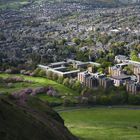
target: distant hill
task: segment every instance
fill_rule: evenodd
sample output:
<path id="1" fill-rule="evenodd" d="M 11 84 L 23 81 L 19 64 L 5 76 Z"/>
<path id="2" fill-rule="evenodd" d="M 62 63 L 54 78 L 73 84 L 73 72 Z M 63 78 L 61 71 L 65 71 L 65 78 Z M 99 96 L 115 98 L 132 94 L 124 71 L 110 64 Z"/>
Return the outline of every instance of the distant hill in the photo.
<path id="1" fill-rule="evenodd" d="M 0 9 L 10 8 L 15 9 L 17 9 L 21 7 L 35 2 L 44 1 L 55 2 L 53 3 L 57 2 L 61 2 L 64 3 L 62 2 L 71 3 L 76 2 L 80 3 L 84 5 L 90 5 L 94 7 L 108 7 L 121 6 L 125 4 L 125 5 L 128 4 L 133 4 L 140 3 L 140 0 L 0 0 Z"/>
<path id="2" fill-rule="evenodd" d="M 38 99 L 32 97 L 28 97 L 25 101 L 20 104 L 19 101 L 9 97 L 1 96 L 0 99 L 0 140 L 77 140 L 68 130 L 64 125 L 63 121 L 58 114 L 51 109 L 47 104 L 43 102 Z"/>

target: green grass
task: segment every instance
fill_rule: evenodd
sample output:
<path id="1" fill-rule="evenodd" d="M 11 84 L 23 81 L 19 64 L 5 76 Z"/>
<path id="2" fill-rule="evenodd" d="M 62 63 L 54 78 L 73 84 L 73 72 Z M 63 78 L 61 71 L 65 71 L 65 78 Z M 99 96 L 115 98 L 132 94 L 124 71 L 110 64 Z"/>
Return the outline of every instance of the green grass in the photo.
<path id="1" fill-rule="evenodd" d="M 32 81 L 34 85 L 35 86 L 39 87 L 40 86 L 52 86 L 53 87 L 60 92 L 60 94 L 64 95 L 68 95 L 66 94 L 71 95 L 77 95 L 77 92 L 69 88 L 68 88 L 65 86 L 54 81 L 50 80 L 46 78 L 36 77 L 27 76 L 21 75 L 7 74 L 0 74 L 0 77 L 5 78 L 9 77 L 10 76 L 17 76 L 22 77 L 26 80 Z"/>
<path id="2" fill-rule="evenodd" d="M 74 110 L 63 112 L 60 113 L 60 114 L 65 121 L 65 123 L 66 125 L 73 134 L 79 137 L 83 140 L 140 140 L 140 110 L 119 109 L 118 109 L 98 108 L 94 108 L 90 109 L 86 109 Z M 136 125 L 136 129 L 135 127 Z"/>
<path id="3" fill-rule="evenodd" d="M 44 94 L 40 94 L 36 96 L 41 99 L 43 101 L 49 100 L 47 101 L 51 102 L 62 103 L 63 100 L 60 98 L 48 96 Z"/>
<path id="4" fill-rule="evenodd" d="M 79 94 L 75 91 L 69 88 L 68 88 L 65 86 L 54 81 L 47 79 L 48 78 L 34 77 L 21 75 L 5 74 L 0 74 L 0 77 L 5 78 L 13 76 L 16 76 L 23 77 L 25 80 L 32 81 L 31 83 L 26 82 L 18 83 L 14 84 L 14 87 L 12 88 L 8 88 L 0 86 L 0 92 L 12 93 L 18 91 L 23 90 L 21 89 L 31 88 L 35 88 L 45 86 L 50 86 L 52 87 L 59 92 L 60 95 L 64 95 L 68 97 L 69 98 L 74 98 L 72 97 L 77 95 Z M 40 95 L 37 96 L 42 100 L 44 101 L 48 100 L 47 101 L 60 103 L 64 100 L 60 98 L 50 97 L 44 94 L 40 94 Z"/>
<path id="5" fill-rule="evenodd" d="M 9 93 L 9 94 L 14 92 L 19 91 L 26 88 L 33 88 L 37 87 L 37 84 L 33 83 L 22 82 L 16 83 L 12 84 L 12 87 L 8 88 L 10 87 L 4 86 L 1 84 L 0 85 L 0 92 L 5 93 Z"/>

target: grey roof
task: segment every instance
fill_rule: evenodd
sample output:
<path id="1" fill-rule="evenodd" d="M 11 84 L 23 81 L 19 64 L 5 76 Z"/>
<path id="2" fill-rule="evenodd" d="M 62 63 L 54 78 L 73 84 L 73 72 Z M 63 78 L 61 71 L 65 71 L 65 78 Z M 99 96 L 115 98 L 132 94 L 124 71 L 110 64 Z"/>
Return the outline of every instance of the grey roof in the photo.
<path id="1" fill-rule="evenodd" d="M 130 79 L 131 77 L 132 76 L 122 74 L 122 75 L 117 76 L 113 76 L 111 77 L 112 79 L 121 80 Z"/>
<path id="2" fill-rule="evenodd" d="M 68 63 L 64 61 L 62 61 L 60 62 L 51 63 L 47 66 L 50 66 L 61 65 Z"/>

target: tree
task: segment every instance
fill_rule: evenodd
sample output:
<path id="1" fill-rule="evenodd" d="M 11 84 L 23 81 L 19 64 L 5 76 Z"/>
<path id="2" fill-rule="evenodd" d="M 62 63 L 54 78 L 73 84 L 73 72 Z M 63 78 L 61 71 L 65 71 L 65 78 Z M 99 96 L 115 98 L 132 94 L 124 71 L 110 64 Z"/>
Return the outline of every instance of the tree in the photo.
<path id="1" fill-rule="evenodd" d="M 72 88 L 75 82 L 76 81 L 72 78 L 70 78 L 69 81 L 69 87 Z"/>
<path id="2" fill-rule="evenodd" d="M 63 39 L 59 41 L 58 44 L 63 45 L 68 41 L 65 39 Z"/>
<path id="3" fill-rule="evenodd" d="M 36 68 L 34 71 L 34 75 L 33 73 L 34 76 L 39 76 L 39 73 L 41 69 L 40 68 Z"/>
<path id="4" fill-rule="evenodd" d="M 129 95 L 128 99 L 128 103 L 132 105 L 140 105 L 140 95 Z"/>
<path id="5" fill-rule="evenodd" d="M 126 74 L 131 75 L 133 74 L 133 70 L 132 67 L 128 66 L 127 66 L 125 67 L 124 67 L 123 71 L 127 72 L 126 73 Z"/>
<path id="6" fill-rule="evenodd" d="M 58 75 L 55 73 L 53 73 L 52 78 L 53 80 L 57 81 L 58 79 Z"/>
<path id="7" fill-rule="evenodd" d="M 110 103 L 110 98 L 108 96 L 102 95 L 104 96 L 99 96 L 98 99 L 98 103 L 102 105 L 109 105 Z"/>
<path id="8" fill-rule="evenodd" d="M 132 51 L 131 52 L 130 56 L 131 60 L 136 61 L 140 61 L 140 58 L 138 56 L 138 52 L 134 50 Z"/>
<path id="9" fill-rule="evenodd" d="M 57 82 L 61 84 L 63 83 L 64 78 L 61 76 L 59 76 Z"/>
<path id="10" fill-rule="evenodd" d="M 47 77 L 48 79 L 52 79 L 53 77 L 53 72 L 52 71 L 48 71 L 47 73 Z"/>
<path id="11" fill-rule="evenodd" d="M 63 85 L 68 86 L 69 86 L 69 78 L 65 78 L 63 81 Z"/>
<path id="12" fill-rule="evenodd" d="M 73 85 L 73 87 L 72 88 L 78 92 L 80 93 L 82 90 L 82 86 L 80 82 L 78 81 L 76 81 Z"/>
<path id="13" fill-rule="evenodd" d="M 85 88 L 84 88 L 81 93 L 82 96 L 89 96 L 93 95 L 93 91 L 94 93 L 93 89 Z"/>
<path id="14" fill-rule="evenodd" d="M 104 69 L 103 68 L 99 68 L 97 71 L 100 73 L 104 73 Z"/>
<path id="15" fill-rule="evenodd" d="M 46 77 L 46 71 L 44 70 L 40 70 L 38 74 L 40 77 Z"/>
<path id="16" fill-rule="evenodd" d="M 120 104 L 118 105 L 123 104 L 127 103 L 127 94 L 123 92 L 119 93 L 111 93 L 113 94 L 109 95 L 110 101 L 111 99 L 111 104 L 113 105 Z"/>
<path id="17" fill-rule="evenodd" d="M 79 38 L 73 38 L 72 42 L 73 42 L 78 45 L 82 42 L 81 41 Z"/>
<path id="18" fill-rule="evenodd" d="M 65 98 L 63 102 L 63 106 L 67 107 L 72 106 L 74 106 L 74 103 L 69 99 Z"/>

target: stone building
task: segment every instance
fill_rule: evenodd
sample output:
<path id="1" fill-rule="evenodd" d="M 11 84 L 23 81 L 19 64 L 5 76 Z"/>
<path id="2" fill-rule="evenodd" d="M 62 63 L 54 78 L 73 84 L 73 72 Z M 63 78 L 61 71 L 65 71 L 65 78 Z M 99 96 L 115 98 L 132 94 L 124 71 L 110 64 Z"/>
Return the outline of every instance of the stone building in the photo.
<path id="1" fill-rule="evenodd" d="M 78 80 L 85 86 L 90 88 L 94 88 L 103 87 L 105 89 L 109 88 L 109 87 L 113 86 L 113 80 L 112 80 L 108 78 L 106 78 L 104 74 L 94 73 L 89 73 L 87 70 L 86 72 L 82 72 L 78 73 Z"/>
<path id="2" fill-rule="evenodd" d="M 135 75 L 136 75 L 140 74 L 140 67 L 134 67 L 134 69 L 133 70 Z"/>
<path id="3" fill-rule="evenodd" d="M 113 76 L 117 76 L 121 75 L 121 69 L 114 66 L 115 67 L 109 67 L 108 73 L 109 71 L 109 75 Z"/>
<path id="4" fill-rule="evenodd" d="M 126 86 L 126 91 L 131 94 L 135 95 L 140 93 L 140 83 L 136 83 L 136 82 L 131 81 L 127 83 Z"/>
<path id="5" fill-rule="evenodd" d="M 99 78 L 99 86 L 104 88 L 105 89 L 109 89 L 107 88 L 113 87 L 114 83 L 112 82 L 114 81 L 106 77 L 103 78 Z"/>
<path id="6" fill-rule="evenodd" d="M 114 85 L 117 87 L 121 86 L 125 86 L 127 81 L 130 81 L 131 79 L 131 77 L 127 75 L 122 74 L 122 75 L 117 76 L 113 76 L 110 78 L 114 81 Z"/>
<path id="7" fill-rule="evenodd" d="M 98 79 L 94 77 L 94 75 L 86 71 L 87 72 L 82 72 L 78 73 L 78 80 L 85 86 L 89 88 L 94 88 L 98 87 Z"/>

